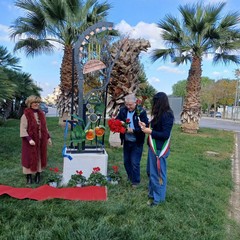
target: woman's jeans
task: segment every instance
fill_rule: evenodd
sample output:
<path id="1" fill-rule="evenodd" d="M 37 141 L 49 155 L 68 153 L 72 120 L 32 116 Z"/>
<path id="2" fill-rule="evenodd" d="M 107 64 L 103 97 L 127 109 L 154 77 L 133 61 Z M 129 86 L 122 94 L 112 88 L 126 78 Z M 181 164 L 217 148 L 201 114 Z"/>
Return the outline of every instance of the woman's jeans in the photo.
<path id="1" fill-rule="evenodd" d="M 148 150 L 147 172 L 147 173 L 149 177 L 149 185 L 148 187 L 149 191 L 148 196 L 153 199 L 154 204 L 158 204 L 161 202 L 165 201 L 166 196 L 167 178 L 167 164 L 166 160 L 170 153 L 170 150 L 163 156 L 160 159 L 160 177 L 159 175 L 157 167 L 157 161 L 156 156 L 150 148 Z M 161 153 L 157 150 L 157 154 Z"/>

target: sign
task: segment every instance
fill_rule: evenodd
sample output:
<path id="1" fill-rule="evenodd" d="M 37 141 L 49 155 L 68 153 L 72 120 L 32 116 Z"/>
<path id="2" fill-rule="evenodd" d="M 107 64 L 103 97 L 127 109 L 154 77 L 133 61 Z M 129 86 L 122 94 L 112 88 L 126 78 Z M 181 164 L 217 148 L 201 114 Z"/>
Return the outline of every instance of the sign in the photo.
<path id="1" fill-rule="evenodd" d="M 106 68 L 106 66 L 102 61 L 94 59 L 95 60 L 91 60 L 86 63 L 83 68 L 83 74 L 89 73 L 95 71 L 100 70 Z"/>

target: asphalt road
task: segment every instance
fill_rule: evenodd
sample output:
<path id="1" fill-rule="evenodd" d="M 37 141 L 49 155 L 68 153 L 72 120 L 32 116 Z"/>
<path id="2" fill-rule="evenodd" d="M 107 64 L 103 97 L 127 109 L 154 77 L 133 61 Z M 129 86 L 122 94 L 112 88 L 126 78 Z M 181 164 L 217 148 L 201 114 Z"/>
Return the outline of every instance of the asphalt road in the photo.
<path id="1" fill-rule="evenodd" d="M 202 117 L 199 124 L 200 127 L 203 127 L 216 129 L 220 129 L 229 131 L 240 132 L 240 121 L 236 121 L 232 120 L 223 119 L 208 117 Z"/>
<path id="2" fill-rule="evenodd" d="M 46 117 L 54 117 L 58 116 L 57 108 L 55 107 L 48 107 L 48 114 L 47 112 Z"/>

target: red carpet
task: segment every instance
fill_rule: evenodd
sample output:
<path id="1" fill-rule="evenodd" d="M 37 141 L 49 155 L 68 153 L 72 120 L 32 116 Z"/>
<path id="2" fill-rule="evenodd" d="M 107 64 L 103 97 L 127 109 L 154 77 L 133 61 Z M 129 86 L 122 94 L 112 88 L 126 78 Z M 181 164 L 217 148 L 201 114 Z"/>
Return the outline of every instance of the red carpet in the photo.
<path id="1" fill-rule="evenodd" d="M 68 188 L 55 188 L 48 185 L 44 185 L 37 188 L 17 188 L 9 186 L 4 185 L 0 185 L 0 195 L 6 194 L 14 198 L 22 199 L 29 198 L 27 199 L 40 200 L 44 200 L 56 198 L 68 200 L 94 201 L 103 201 L 107 200 L 107 188 L 105 187 L 92 186 L 79 188 L 80 187 Z"/>

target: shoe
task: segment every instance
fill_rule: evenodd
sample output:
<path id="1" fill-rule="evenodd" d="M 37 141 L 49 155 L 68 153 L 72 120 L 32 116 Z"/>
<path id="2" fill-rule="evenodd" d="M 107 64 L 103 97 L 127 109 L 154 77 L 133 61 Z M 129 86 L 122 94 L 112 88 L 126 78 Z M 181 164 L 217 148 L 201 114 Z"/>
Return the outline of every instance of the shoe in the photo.
<path id="1" fill-rule="evenodd" d="M 160 205 L 153 202 L 148 206 L 150 207 L 154 207 Z"/>
<path id="2" fill-rule="evenodd" d="M 32 184 L 32 174 L 27 174 L 26 176 L 27 182 L 25 183 L 29 184 Z"/>
<path id="3" fill-rule="evenodd" d="M 36 184 L 39 184 L 40 182 L 40 172 L 37 172 L 35 175 L 34 180 Z"/>
<path id="4" fill-rule="evenodd" d="M 149 198 L 148 202 L 147 200 L 147 205 L 150 206 L 153 204 L 153 199 L 151 198 Z"/>

